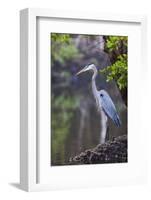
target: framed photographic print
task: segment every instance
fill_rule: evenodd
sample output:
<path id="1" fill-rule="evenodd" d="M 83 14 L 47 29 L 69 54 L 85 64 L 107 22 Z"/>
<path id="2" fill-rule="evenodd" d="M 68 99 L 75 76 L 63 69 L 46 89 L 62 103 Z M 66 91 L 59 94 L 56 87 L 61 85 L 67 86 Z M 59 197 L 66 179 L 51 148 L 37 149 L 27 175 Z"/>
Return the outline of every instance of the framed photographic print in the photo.
<path id="1" fill-rule="evenodd" d="M 22 189 L 29 191 L 48 190 L 69 188 L 96 187 L 112 185 L 123 185 L 141 183 L 145 183 L 147 174 L 146 169 L 146 154 L 144 124 L 142 119 L 143 113 L 142 105 L 144 100 L 140 91 L 144 89 L 145 82 L 146 60 L 146 18 L 143 16 L 132 16 L 112 15 L 96 13 L 91 13 L 60 12 L 44 9 L 25 9 L 20 12 L 20 31 L 21 35 L 20 40 L 21 48 L 20 59 L 21 63 L 20 74 L 20 119 L 20 156 L 20 181 Z"/>

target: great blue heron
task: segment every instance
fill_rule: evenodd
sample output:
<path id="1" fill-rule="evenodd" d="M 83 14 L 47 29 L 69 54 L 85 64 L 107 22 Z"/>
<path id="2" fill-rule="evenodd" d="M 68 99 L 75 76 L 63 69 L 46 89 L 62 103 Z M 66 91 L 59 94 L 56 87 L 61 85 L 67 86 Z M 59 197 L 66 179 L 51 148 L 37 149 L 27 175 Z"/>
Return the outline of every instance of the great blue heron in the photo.
<path id="1" fill-rule="evenodd" d="M 75 75 L 78 75 L 82 73 L 90 70 L 93 71 L 92 82 L 92 91 L 95 98 L 98 110 L 100 112 L 101 116 L 101 126 L 102 126 L 100 138 L 100 143 L 104 143 L 106 138 L 107 126 L 107 120 L 109 116 L 117 127 L 119 127 L 121 124 L 121 122 L 118 114 L 114 104 L 111 98 L 108 93 L 104 90 L 102 90 L 98 91 L 96 86 L 95 79 L 98 73 L 98 71 L 95 65 L 93 64 L 91 64 L 86 66 L 80 71 Z"/>

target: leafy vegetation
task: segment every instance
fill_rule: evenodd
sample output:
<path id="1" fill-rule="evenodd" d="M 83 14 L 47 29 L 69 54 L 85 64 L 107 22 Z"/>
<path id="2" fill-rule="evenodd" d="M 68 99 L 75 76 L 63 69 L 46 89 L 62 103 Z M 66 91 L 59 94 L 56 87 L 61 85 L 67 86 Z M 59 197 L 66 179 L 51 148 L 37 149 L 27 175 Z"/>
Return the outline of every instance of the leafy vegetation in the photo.
<path id="1" fill-rule="evenodd" d="M 72 39 L 71 41 L 71 36 L 69 34 L 65 34 L 53 33 L 51 35 L 51 43 L 52 55 L 51 53 L 52 59 L 52 65 L 54 62 L 58 62 L 63 65 L 68 61 L 72 59 L 73 60 L 77 59 L 81 57 L 81 55 L 78 50 L 73 43 Z"/>
<path id="2" fill-rule="evenodd" d="M 102 70 L 101 71 L 105 73 L 107 73 L 107 82 L 113 80 L 115 80 L 120 90 L 125 89 L 127 86 L 127 56 L 126 54 L 122 54 L 117 57 L 117 61 L 110 66 L 109 66 L 106 68 Z"/>
<path id="3" fill-rule="evenodd" d="M 107 82 L 112 80 L 116 80 L 115 81 L 120 90 L 123 97 L 123 99 L 127 105 L 127 74 L 128 70 L 127 55 L 127 39 L 129 39 L 125 36 L 106 36 L 105 39 L 106 40 L 105 47 L 105 51 L 109 54 L 111 62 L 111 65 L 100 71 L 102 73 L 106 74 L 107 79 L 106 77 Z"/>
<path id="4" fill-rule="evenodd" d="M 52 33 L 51 36 L 51 40 L 54 42 L 61 43 L 59 42 L 63 43 L 67 43 L 67 45 L 70 41 L 70 35 L 68 34 L 62 34 L 56 33 Z"/>
<path id="5" fill-rule="evenodd" d="M 119 51 L 120 51 L 121 48 L 123 48 L 123 46 L 127 47 L 127 37 L 125 36 L 106 36 L 106 49 L 109 49 L 107 50 L 111 52 L 116 50 Z"/>
<path id="6" fill-rule="evenodd" d="M 125 36 L 106 36 L 105 50 L 109 53 L 112 64 L 106 68 L 100 71 L 107 75 L 107 81 L 115 80 L 120 90 L 127 88 L 127 37 Z"/>

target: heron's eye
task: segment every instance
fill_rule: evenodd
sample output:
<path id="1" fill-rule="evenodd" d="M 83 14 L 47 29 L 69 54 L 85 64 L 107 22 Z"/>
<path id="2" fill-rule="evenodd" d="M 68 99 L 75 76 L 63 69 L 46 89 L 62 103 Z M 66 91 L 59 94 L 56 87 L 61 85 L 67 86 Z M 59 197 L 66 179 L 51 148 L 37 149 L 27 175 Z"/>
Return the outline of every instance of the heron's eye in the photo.
<path id="1" fill-rule="evenodd" d="M 103 97 L 103 94 L 100 94 L 101 97 Z"/>

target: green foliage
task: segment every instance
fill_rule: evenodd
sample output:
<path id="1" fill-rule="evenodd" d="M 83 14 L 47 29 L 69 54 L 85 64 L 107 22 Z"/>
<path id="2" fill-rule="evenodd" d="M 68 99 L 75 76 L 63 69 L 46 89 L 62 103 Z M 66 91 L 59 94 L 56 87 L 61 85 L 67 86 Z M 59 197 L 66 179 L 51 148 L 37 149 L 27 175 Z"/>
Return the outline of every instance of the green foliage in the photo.
<path id="1" fill-rule="evenodd" d="M 106 74 L 107 76 L 107 81 L 110 81 L 114 79 L 116 82 L 120 90 L 121 90 L 127 87 L 127 55 L 126 54 L 120 55 L 119 55 L 116 62 L 113 65 L 109 66 L 106 68 L 100 71 Z"/>
<path id="2" fill-rule="evenodd" d="M 106 41 L 105 48 L 107 53 L 108 51 L 111 61 L 112 61 L 112 65 L 109 66 L 102 70 L 100 72 L 106 74 L 107 78 L 106 80 L 108 81 L 115 80 L 120 90 L 126 89 L 127 87 L 127 72 L 128 68 L 127 61 L 127 37 L 125 36 L 108 36 L 106 37 Z"/>
<path id="3" fill-rule="evenodd" d="M 72 59 L 72 60 L 75 59 L 79 58 L 79 55 L 78 50 L 76 47 L 71 44 L 69 45 L 65 45 L 61 46 L 58 52 L 54 53 L 54 60 L 59 62 L 63 65 L 64 64 L 68 61 Z"/>
<path id="4" fill-rule="evenodd" d="M 108 36 L 107 39 L 106 43 L 106 47 L 108 50 L 110 52 L 115 50 L 119 50 L 121 47 L 121 45 L 123 45 L 127 47 L 127 37 L 125 36 Z"/>
<path id="5" fill-rule="evenodd" d="M 70 41 L 70 35 L 68 34 L 61 34 L 57 33 L 53 33 L 51 34 L 51 38 L 54 42 L 63 43 L 67 43 L 67 45 Z"/>
<path id="6" fill-rule="evenodd" d="M 81 58 L 81 55 L 78 50 L 73 43 L 73 40 L 72 40 L 70 35 L 69 34 L 65 34 L 53 33 L 51 35 L 51 46 L 52 54 L 51 52 L 52 60 L 52 64 L 56 61 L 63 65 L 70 60 L 73 60 Z"/>
<path id="7" fill-rule="evenodd" d="M 55 96 L 53 94 L 52 97 L 52 105 L 53 109 L 55 109 L 59 108 L 60 110 L 61 111 L 71 109 L 76 109 L 79 104 L 77 103 L 79 103 L 72 94 L 72 96 L 71 96 L 63 94 L 61 95 L 53 97 Z"/>

